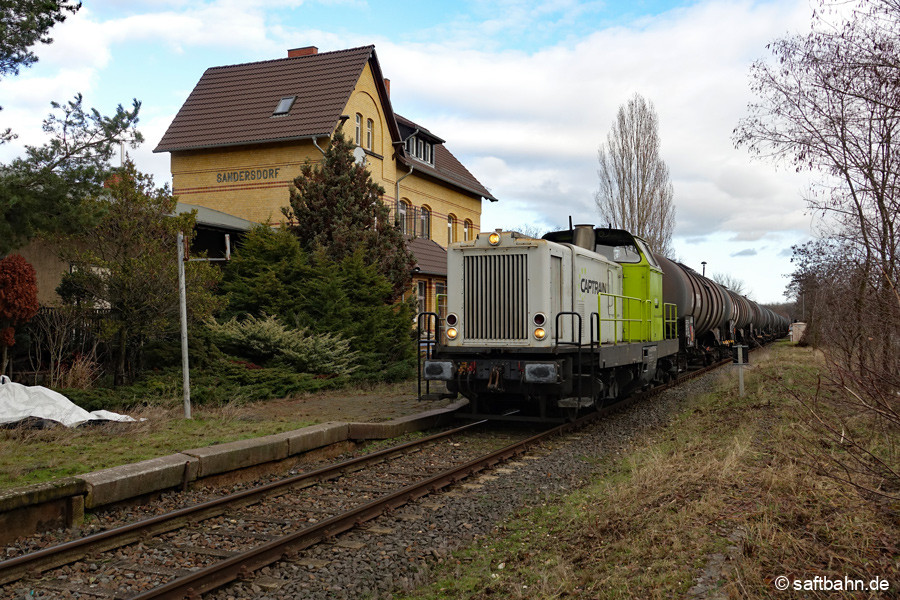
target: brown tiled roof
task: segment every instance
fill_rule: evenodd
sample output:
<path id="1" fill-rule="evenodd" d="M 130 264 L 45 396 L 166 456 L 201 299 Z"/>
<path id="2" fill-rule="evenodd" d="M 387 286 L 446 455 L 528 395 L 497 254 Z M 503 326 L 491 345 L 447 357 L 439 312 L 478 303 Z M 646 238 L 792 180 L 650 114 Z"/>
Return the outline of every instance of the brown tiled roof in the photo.
<path id="1" fill-rule="evenodd" d="M 212 68 L 207 69 L 177 114 L 154 152 L 167 152 L 306 139 L 332 135 L 366 63 L 370 64 L 392 138 L 395 142 L 401 141 L 397 122 L 419 129 L 435 139 L 435 164 L 431 165 L 407 156 L 401 147 L 397 161 L 415 167 L 416 173 L 430 176 L 468 192 L 496 202 L 496 198 L 447 150 L 441 139 L 415 123 L 393 113 L 374 47 L 370 45 L 352 49 Z M 288 96 L 297 96 L 288 114 L 272 116 L 280 99 Z"/>
<path id="2" fill-rule="evenodd" d="M 413 238 L 407 242 L 407 246 L 416 259 L 416 267 L 421 274 L 447 276 L 447 251 L 433 240 L 422 238 Z"/>
<path id="3" fill-rule="evenodd" d="M 406 155 L 405 149 L 400 161 L 407 165 L 414 166 L 417 173 L 424 173 L 473 193 L 477 194 L 491 201 L 498 201 L 455 157 L 443 144 L 434 144 L 434 166 Z M 414 129 L 420 129 L 427 132 L 424 128 L 409 120 L 395 113 L 397 122 Z"/>
<path id="4" fill-rule="evenodd" d="M 374 56 L 374 45 L 332 52 L 207 69 L 181 108 L 154 152 L 161 152 L 304 139 L 332 134 L 366 63 Z M 280 99 L 288 96 L 298 96 L 289 113 L 283 116 L 272 116 Z M 373 60 L 376 82 L 382 81 L 377 61 Z"/>

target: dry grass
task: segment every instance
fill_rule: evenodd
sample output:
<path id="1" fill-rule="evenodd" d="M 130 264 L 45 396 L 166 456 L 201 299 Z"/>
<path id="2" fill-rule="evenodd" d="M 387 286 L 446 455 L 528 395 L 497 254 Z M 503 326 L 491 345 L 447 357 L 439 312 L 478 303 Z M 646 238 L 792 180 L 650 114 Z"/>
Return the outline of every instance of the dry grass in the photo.
<path id="1" fill-rule="evenodd" d="M 48 429 L 36 429 L 25 426 L 0 429 L 0 490 L 83 473 L 179 452 L 183 450 L 288 431 L 317 423 L 332 421 L 350 421 L 373 422 L 388 420 L 432 408 L 445 406 L 447 402 L 426 405 L 415 400 L 415 382 L 368 384 L 274 400 L 251 402 L 236 400 L 220 406 L 194 406 L 192 420 L 184 420 L 179 388 L 168 402 L 139 406 L 127 412 L 131 417 L 145 420 L 134 423 L 103 422 L 71 429 L 59 426 Z"/>
<path id="2" fill-rule="evenodd" d="M 717 392 L 691 400 L 676 421 L 646 437 L 623 459 L 605 464 L 604 473 L 593 484 L 554 503 L 528 508 L 490 539 L 457 554 L 457 564 L 447 567 L 435 584 L 410 596 L 416 598 L 773 598 L 798 593 L 776 591 L 773 580 L 781 574 L 793 581 L 819 577 L 872 579 L 879 576 L 890 580 L 894 597 L 900 594 L 900 521 L 895 507 L 865 499 L 856 490 L 829 476 L 813 458 L 822 455 L 794 393 L 816 389 L 822 358 L 811 350 L 782 345 L 753 356 L 754 367 L 746 371 L 747 396 L 738 399 L 736 378 L 730 373 L 720 381 Z M 803 591 L 802 598 L 841 598 L 841 591 Z"/>
<path id="3" fill-rule="evenodd" d="M 30 484 L 62 476 L 68 476 L 165 455 L 191 448 L 286 431 L 307 425 L 311 422 L 297 417 L 273 415 L 265 416 L 259 406 L 230 404 L 222 407 L 195 410 L 193 420 L 184 420 L 180 410 L 160 407 L 143 407 L 129 413 L 140 422 L 132 423 L 105 422 L 73 428 L 58 426 L 45 429 L 22 427 L 0 429 L 0 489 Z"/>

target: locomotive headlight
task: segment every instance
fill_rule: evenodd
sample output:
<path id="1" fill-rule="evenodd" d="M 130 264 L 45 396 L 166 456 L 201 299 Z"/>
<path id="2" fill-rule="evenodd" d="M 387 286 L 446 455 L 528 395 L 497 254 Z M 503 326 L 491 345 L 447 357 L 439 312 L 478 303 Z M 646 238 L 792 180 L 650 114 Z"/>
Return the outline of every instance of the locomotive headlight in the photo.
<path id="1" fill-rule="evenodd" d="M 539 327 L 534 330 L 534 336 L 537 340 L 541 341 L 542 340 L 546 337 L 546 332 L 544 328 Z"/>
<path id="2" fill-rule="evenodd" d="M 494 232 L 489 235 L 488 240 L 491 245 L 494 246 L 498 245 L 500 243 L 501 237 L 499 233 L 495 232 Z"/>
<path id="3" fill-rule="evenodd" d="M 458 336 L 458 331 L 455 327 L 451 327 L 447 329 L 446 334 L 449 340 L 455 340 Z"/>

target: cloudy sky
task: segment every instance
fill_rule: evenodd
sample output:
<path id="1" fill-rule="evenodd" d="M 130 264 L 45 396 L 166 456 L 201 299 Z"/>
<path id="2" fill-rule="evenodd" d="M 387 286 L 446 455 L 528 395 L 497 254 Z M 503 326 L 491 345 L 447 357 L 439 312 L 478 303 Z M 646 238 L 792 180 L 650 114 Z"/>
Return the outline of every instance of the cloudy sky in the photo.
<path id="1" fill-rule="evenodd" d="M 808 0 L 548 0 L 500 0 L 429 2 L 358 0 L 86 0 L 80 12 L 52 30 L 53 44 L 37 48 L 38 64 L 0 82 L 0 130 L 12 127 L 20 139 L 0 148 L 0 161 L 10 160 L 26 144 L 42 143 L 40 124 L 54 100 L 63 101 L 82 91 L 86 104 L 107 113 L 137 97 L 142 103 L 140 128 L 148 141 L 132 154 L 139 169 L 153 174 L 159 183 L 170 181 L 168 155 L 151 152 L 204 70 L 208 67 L 284 57 L 287 49 L 315 44 L 321 52 L 375 43 L 384 75 L 391 79 L 393 108 L 447 140 L 447 146 L 501 202 L 484 206 L 482 229 L 527 225 L 547 230 L 566 227 L 570 215 L 575 223 L 600 223 L 593 198 L 597 188 L 597 148 L 606 138 L 619 106 L 636 92 L 653 102 L 659 115 L 662 152 L 674 184 L 677 215 L 674 244 L 676 257 L 699 271 L 705 260 L 707 273 L 727 272 L 743 280 L 756 301 L 782 302 L 792 245 L 808 239 L 812 222 L 801 199 L 807 182 L 789 169 L 751 159 L 745 150 L 733 148 L 732 133 L 750 100 L 749 65 L 766 55 L 765 44 L 788 33 L 808 30 L 811 8 Z"/>

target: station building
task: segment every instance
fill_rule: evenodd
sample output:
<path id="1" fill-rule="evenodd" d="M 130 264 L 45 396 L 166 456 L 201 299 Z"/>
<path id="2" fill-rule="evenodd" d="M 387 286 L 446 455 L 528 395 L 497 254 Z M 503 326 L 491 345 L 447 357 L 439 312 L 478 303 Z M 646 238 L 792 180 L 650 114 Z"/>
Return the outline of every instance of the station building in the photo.
<path id="1" fill-rule="evenodd" d="M 420 124 L 392 112 L 389 80 L 384 78 L 373 45 L 345 50 L 319 53 L 314 46 L 289 50 L 287 58 L 210 68 L 201 77 L 154 151 L 170 153 L 173 190 L 181 202 L 210 209 L 252 222 L 278 224 L 284 221 L 281 209 L 289 205 L 289 187 L 305 163 L 321 163 L 323 150 L 338 127 L 357 145 L 358 159 L 365 159 L 371 178 L 385 189 L 384 201 L 410 241 L 410 248 L 418 260 L 414 287 L 421 309 L 434 310 L 446 283 L 446 247 L 453 242 L 474 238 L 480 229 L 481 202 L 497 200 L 450 152 L 444 140 Z"/>

